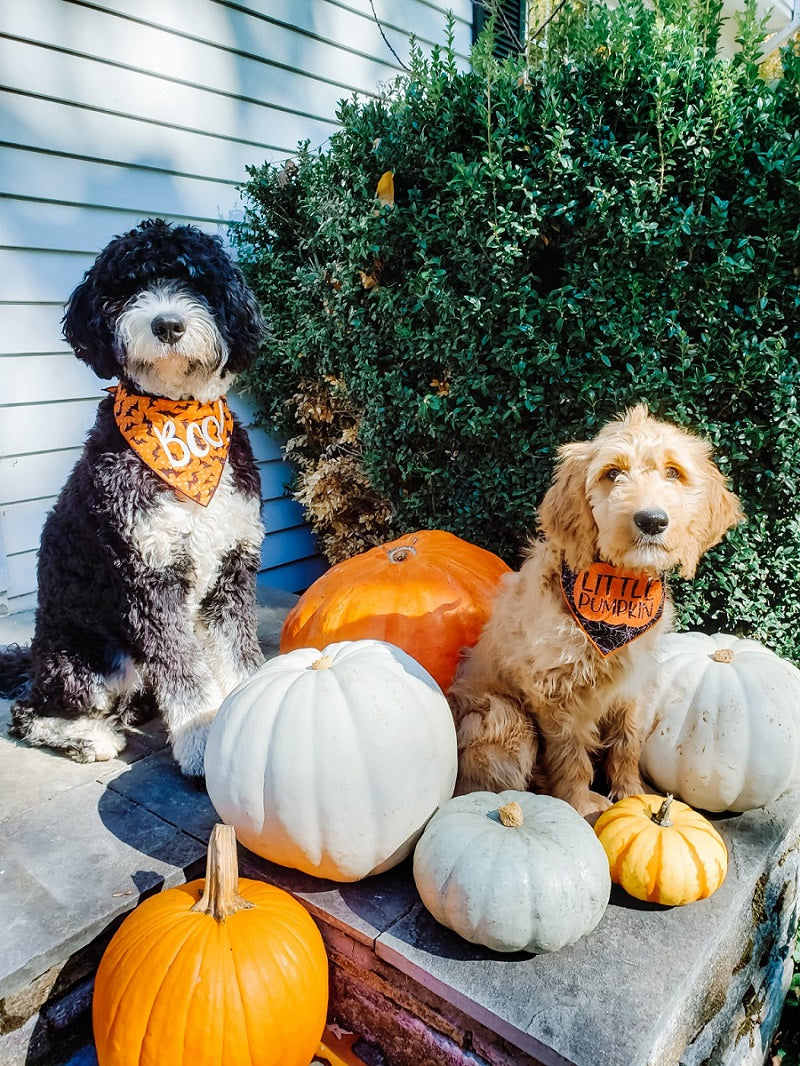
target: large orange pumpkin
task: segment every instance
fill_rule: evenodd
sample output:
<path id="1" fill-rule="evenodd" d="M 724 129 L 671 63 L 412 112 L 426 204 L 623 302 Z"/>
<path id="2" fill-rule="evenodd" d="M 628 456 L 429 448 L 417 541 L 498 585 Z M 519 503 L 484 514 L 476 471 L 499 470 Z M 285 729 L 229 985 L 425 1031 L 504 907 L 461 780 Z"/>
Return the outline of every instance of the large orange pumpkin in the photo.
<path id="1" fill-rule="evenodd" d="M 328 994 L 327 958 L 320 933 L 306 910 L 286 892 L 266 884 L 237 877 L 234 827 L 217 825 L 210 841 L 207 877 L 150 897 L 128 916 L 111 941 L 101 961 L 96 978 L 93 1004 L 93 1026 L 99 1066 L 298 1066 L 307 1066 L 319 1047 L 326 1017 Z"/>
<path id="2" fill-rule="evenodd" d="M 280 649 L 283 654 L 301 647 L 325 648 L 330 643 L 368 639 L 382 640 L 399 646 L 426 668 L 445 692 L 454 678 L 460 649 L 474 645 L 488 616 L 501 577 L 511 569 L 496 555 L 444 531 L 433 530 L 414 532 L 336 564 L 311 585 L 287 616 L 282 631 Z"/>

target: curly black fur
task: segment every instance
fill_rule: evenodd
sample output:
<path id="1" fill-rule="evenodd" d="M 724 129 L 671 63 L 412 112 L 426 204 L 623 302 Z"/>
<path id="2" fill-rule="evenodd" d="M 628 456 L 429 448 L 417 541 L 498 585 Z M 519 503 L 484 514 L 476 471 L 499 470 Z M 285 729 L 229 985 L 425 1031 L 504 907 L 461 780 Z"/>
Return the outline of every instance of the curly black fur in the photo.
<path id="1" fill-rule="evenodd" d="M 32 660 L 30 647 L 13 644 L 0 650 L 0 698 L 9 699 L 16 699 L 21 697 L 29 691 Z"/>
<path id="2" fill-rule="evenodd" d="M 63 321 L 64 336 L 79 358 L 90 365 L 99 377 L 108 379 L 119 375 L 122 363 L 115 336 L 115 325 L 120 311 L 131 298 L 155 280 L 183 281 L 212 309 L 220 331 L 229 346 L 228 373 L 234 375 L 248 367 L 264 335 L 264 324 L 259 307 L 240 270 L 228 256 L 220 238 L 210 236 L 192 225 L 173 226 L 160 219 L 150 219 L 125 234 L 117 237 L 103 250 L 70 297 Z"/>
<path id="3" fill-rule="evenodd" d="M 247 434 L 235 419 L 225 472 L 211 503 L 205 508 L 173 491 L 126 443 L 115 422 L 112 397 L 104 397 L 82 453 L 45 524 L 39 552 L 36 627 L 31 649 L 9 650 L 0 663 L 0 686 L 16 693 L 12 730 L 31 743 L 57 748 L 84 762 L 112 758 L 124 744 L 123 726 L 156 706 L 166 722 L 176 758 L 187 775 L 202 775 L 204 737 L 221 698 L 263 661 L 256 634 L 255 587 L 262 537 L 259 478 Z M 143 293 L 146 298 L 144 323 L 139 323 L 156 365 L 172 366 L 170 382 L 184 395 L 203 388 L 218 398 L 236 374 L 253 360 L 263 335 L 263 321 L 254 297 L 219 240 L 191 227 L 150 220 L 109 243 L 70 297 L 63 330 L 78 355 L 102 377 L 119 376 L 135 389 L 138 383 L 117 321 Z M 205 349 L 195 361 L 184 343 L 178 359 L 174 341 L 160 341 L 148 299 L 157 291 L 168 301 L 176 292 L 184 307 L 204 321 L 202 342 L 222 354 L 212 366 Z"/>

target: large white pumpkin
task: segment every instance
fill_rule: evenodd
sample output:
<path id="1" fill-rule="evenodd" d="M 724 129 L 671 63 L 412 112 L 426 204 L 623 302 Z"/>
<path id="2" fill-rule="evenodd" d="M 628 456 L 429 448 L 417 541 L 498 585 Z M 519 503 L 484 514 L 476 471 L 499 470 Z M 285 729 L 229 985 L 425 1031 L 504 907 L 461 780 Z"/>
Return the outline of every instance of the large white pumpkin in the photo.
<path id="1" fill-rule="evenodd" d="M 574 942 L 596 926 L 608 905 L 611 883 L 607 855 L 590 825 L 566 802 L 553 797 L 509 790 L 498 794 L 482 791 L 452 798 L 432 817 L 414 851 L 413 876 L 422 901 L 435 919 L 469 941 L 502 952 L 552 952 Z"/>
<path id="2" fill-rule="evenodd" d="M 691 806 L 709 811 L 743 811 L 767 805 L 795 782 L 800 750 L 800 670 L 757 642 L 723 634 L 707 635 L 695 632 L 666 635 L 656 654 L 656 662 L 643 701 L 645 713 L 641 771 L 660 790 L 673 793 Z"/>
<path id="3" fill-rule="evenodd" d="M 333 643 L 323 650 L 301 648 L 270 660 L 225 699 L 211 728 L 204 759 L 208 795 L 222 820 L 235 826 L 239 840 L 251 850 L 271 861 L 336 881 L 353 881 L 389 868 L 408 856 L 431 814 L 452 795 L 457 769 L 456 733 L 447 701 L 435 681 L 415 660 L 394 645 L 374 640 Z"/>

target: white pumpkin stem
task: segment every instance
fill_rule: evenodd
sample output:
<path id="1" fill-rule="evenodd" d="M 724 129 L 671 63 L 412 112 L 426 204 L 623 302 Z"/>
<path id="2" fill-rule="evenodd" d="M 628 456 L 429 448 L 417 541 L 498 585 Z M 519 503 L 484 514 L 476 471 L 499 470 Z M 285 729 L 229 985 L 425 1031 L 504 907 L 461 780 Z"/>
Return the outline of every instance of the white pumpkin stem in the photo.
<path id="1" fill-rule="evenodd" d="M 499 808 L 497 812 L 501 824 L 507 827 L 521 827 L 524 821 L 524 817 L 522 809 L 520 805 L 517 801 L 512 801 L 507 804 Z"/>
<path id="2" fill-rule="evenodd" d="M 735 655 L 734 651 L 729 648 L 722 647 L 715 650 L 711 657 L 713 661 L 720 663 L 730 663 L 734 661 Z"/>
<path id="3" fill-rule="evenodd" d="M 656 824 L 662 827 L 669 827 L 674 824 L 669 817 L 669 811 L 674 799 L 673 794 L 667 794 L 658 811 L 651 815 L 651 820 Z"/>
<path id="4" fill-rule="evenodd" d="M 256 905 L 244 899 L 238 892 L 238 867 L 235 829 L 233 825 L 216 824 L 212 830 L 208 845 L 206 877 L 201 897 L 191 910 L 209 915 L 222 924 L 228 917 L 241 910 L 252 908 Z"/>
<path id="5" fill-rule="evenodd" d="M 333 658 L 329 655 L 325 654 L 316 660 L 311 664 L 311 669 L 318 670 L 329 669 L 333 664 Z"/>

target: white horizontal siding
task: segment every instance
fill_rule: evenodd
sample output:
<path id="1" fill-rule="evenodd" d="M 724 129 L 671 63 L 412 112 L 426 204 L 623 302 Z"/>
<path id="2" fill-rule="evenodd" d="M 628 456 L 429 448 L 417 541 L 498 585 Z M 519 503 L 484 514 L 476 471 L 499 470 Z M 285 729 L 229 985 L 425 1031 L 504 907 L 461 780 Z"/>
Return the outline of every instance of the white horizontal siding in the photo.
<path id="1" fill-rule="evenodd" d="M 7 604 L 21 610 L 34 602 L 36 553 L 42 523 L 79 453 L 105 385 L 74 357 L 60 334 L 64 303 L 102 246 L 146 216 L 193 222 L 222 235 L 242 211 L 239 192 L 248 166 L 289 157 L 302 139 L 321 147 L 337 126 L 337 103 L 355 92 L 374 96 L 408 61 L 410 34 L 425 48 L 444 43 L 446 11 L 456 10 L 456 50 L 465 64 L 471 39 L 471 0 L 372 0 L 348 0 L 80 0 L 30 0 L 3 6 L 0 23 L 0 534 L 7 556 Z M 267 533 L 263 562 L 266 579 L 292 592 L 305 587 L 323 568 L 299 506 L 286 495 L 292 471 L 282 460 L 280 447 L 255 425 L 246 401 L 236 397 L 233 404 L 249 429 L 260 470 Z"/>
<path id="2" fill-rule="evenodd" d="M 140 209 L 129 213 L 116 206 L 105 208 L 92 204 L 90 211 L 80 205 L 24 199 L 0 200 L 0 247 L 17 252 L 28 250 L 41 250 L 51 252 L 63 252 L 82 255 L 87 266 L 92 261 L 97 252 L 113 234 L 126 231 L 135 226 L 143 216 Z M 77 272 L 71 280 L 69 289 L 60 295 L 59 302 L 63 301 L 82 275 Z M 0 298 L 5 291 L 5 278 L 0 289 Z M 5 150 L 0 147 L 0 153 L 5 160 Z"/>
<path id="3" fill-rule="evenodd" d="M 80 456 L 80 447 L 74 447 L 28 454 L 0 456 L 0 484 L 3 496 L 0 500 L 0 507 L 8 509 L 33 499 L 48 501 L 48 507 L 53 503 L 71 470 Z M 302 507 L 285 493 L 291 472 L 280 458 L 257 460 L 267 528 L 284 528 L 302 525 Z M 251 431 L 251 439 L 258 434 Z"/>
<path id="4" fill-rule="evenodd" d="M 7 613 L 8 609 L 9 582 L 9 571 L 3 539 L 2 526 L 0 527 L 0 613 Z"/>
<path id="5" fill-rule="evenodd" d="M 0 303 L 0 355 L 24 354 L 51 351 L 68 350 L 61 334 L 61 321 L 63 310 L 62 304 L 49 304 L 43 300 L 26 303 Z M 0 404 L 5 390 L 5 384 L 0 381 Z M 0 289 L 5 289 L 5 278 L 0 283 Z"/>
<path id="6" fill-rule="evenodd" d="M 774 48 L 784 44 L 792 34 L 800 33 L 800 2 L 796 0 L 757 0 L 756 9 L 759 17 L 765 19 L 764 28 L 768 37 L 773 39 L 765 45 L 764 53 L 768 54 Z M 736 16 L 745 9 L 745 0 L 723 0 L 722 11 L 723 19 L 718 50 L 724 55 L 731 56 L 737 51 L 738 45 L 736 40 L 739 30 Z"/>
<path id="7" fill-rule="evenodd" d="M 31 498 L 31 494 L 36 494 L 41 498 L 55 499 L 80 454 L 80 447 L 71 447 L 58 450 L 16 455 L 0 456 L 0 484 L 3 496 L 0 500 L 0 507 L 6 508 Z"/>
<path id="8" fill-rule="evenodd" d="M 60 310 L 65 297 L 80 279 L 93 260 L 93 256 L 78 252 L 0 247 L 0 277 L 2 281 L 2 297 L 5 304 L 33 304 L 50 303 Z M 59 335 L 59 346 L 66 347 Z M 7 398 L 3 389 L 3 399 Z"/>
<path id="9" fill-rule="evenodd" d="M 258 119 L 270 139 L 268 143 L 242 143 L 233 156 L 227 139 L 209 129 L 197 131 L 159 122 L 154 114 L 151 118 L 137 118 L 86 108 L 53 100 L 19 95 L 0 114 L 0 141 L 30 149 L 70 155 L 75 146 L 72 131 L 74 124 L 61 121 L 65 113 L 81 123 L 82 151 L 96 160 L 124 160 L 132 142 L 141 144 L 136 165 L 194 174 L 201 160 L 203 172 L 217 180 L 233 184 L 242 182 L 242 165 L 260 165 L 267 154 L 293 143 L 296 121 L 293 117 L 272 109 L 261 109 Z M 309 122 L 307 127 L 320 141 L 326 139 L 334 123 L 318 122 L 315 127 Z M 218 125 L 224 129 L 226 108 L 216 108 L 213 98 L 209 105 L 219 114 Z M 41 130 L 49 130 L 49 146 L 42 146 Z"/>
<path id="10" fill-rule="evenodd" d="M 44 201 L 55 192 L 69 192 L 72 203 L 91 209 L 95 206 L 121 208 L 129 212 L 138 212 L 141 217 L 152 214 L 210 222 L 229 216 L 238 196 L 236 184 L 170 170 L 166 168 L 158 169 L 132 162 L 125 164 L 101 162 L 6 147 L 3 153 L 3 168 L 0 174 L 0 196 L 11 198 L 31 198 Z"/>
<path id="11" fill-rule="evenodd" d="M 36 606 L 36 560 L 35 553 L 32 551 L 22 556 L 6 556 L 6 563 L 8 578 L 8 590 L 6 601 L 9 613 L 30 609 Z M 28 589 L 32 591 L 20 591 Z"/>
<path id="12" fill-rule="evenodd" d="M 55 403 L 8 405 L 0 407 L 0 456 L 8 457 L 40 452 L 62 450 L 80 445 L 95 419 L 98 397 L 88 399 L 60 401 Z M 0 485 L 0 496 L 5 495 Z"/>
<path id="13" fill-rule="evenodd" d="M 101 383 L 88 366 L 76 358 L 71 351 L 48 354 L 22 354 L 14 356 L 0 356 L 0 379 L 3 383 L 2 401 L 4 405 L 22 405 L 69 400 L 100 398 Z"/>
<path id="14" fill-rule="evenodd" d="M 15 91 L 24 98 L 12 111 L 27 107 L 28 99 L 61 103 L 70 108 L 63 113 L 87 128 L 84 145 L 88 150 L 103 125 L 108 129 L 107 119 L 116 118 L 121 124 L 99 158 L 109 158 L 124 135 L 143 123 L 153 125 L 145 141 L 136 145 L 143 161 L 171 159 L 188 137 L 181 135 L 184 128 L 202 137 L 198 144 L 204 148 L 214 147 L 213 139 L 222 139 L 225 145 L 236 145 L 236 155 L 251 145 L 262 147 L 261 162 L 270 147 L 289 154 L 298 142 L 291 136 L 299 118 L 308 120 L 308 135 L 325 139 L 335 127 L 334 118 L 337 99 L 349 93 L 328 85 L 324 93 L 313 94 L 322 106 L 315 114 L 305 114 L 304 107 L 315 85 L 312 79 L 295 75 L 285 75 L 295 85 L 270 105 L 217 90 L 213 84 L 196 85 L 177 79 L 166 81 L 156 73 L 141 69 L 123 69 L 85 55 L 65 53 L 19 40 L 6 40 L 0 48 L 0 70 L 13 79 Z M 65 81 L 70 90 L 70 99 L 62 102 L 57 94 Z M 31 63 L 45 64 L 42 78 Z M 130 151 L 131 143 L 120 149 L 123 160 Z M 171 101 L 167 112 L 163 106 L 166 90 Z"/>

